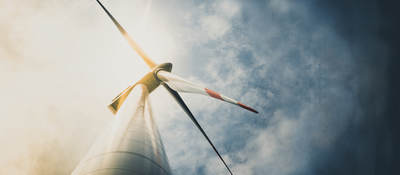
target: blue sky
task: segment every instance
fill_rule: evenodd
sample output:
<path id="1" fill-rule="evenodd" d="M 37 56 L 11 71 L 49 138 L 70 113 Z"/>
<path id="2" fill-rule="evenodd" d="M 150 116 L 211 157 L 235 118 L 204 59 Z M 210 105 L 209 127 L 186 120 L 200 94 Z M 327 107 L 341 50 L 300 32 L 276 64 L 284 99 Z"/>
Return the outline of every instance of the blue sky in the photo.
<path id="1" fill-rule="evenodd" d="M 391 116 L 387 108 L 392 91 L 387 90 L 389 77 L 387 73 L 394 52 L 390 41 L 381 38 L 386 28 L 385 14 L 376 1 L 356 2 L 350 3 L 283 0 L 255 1 L 224 0 L 220 1 L 138 1 L 116 0 L 103 2 L 120 22 L 154 60 L 159 63 L 169 61 L 174 63 L 174 73 L 239 100 L 257 109 L 260 113 L 256 115 L 231 105 L 202 96 L 183 94 L 184 99 L 235 174 L 257 175 L 262 174 L 298 175 L 307 174 L 373 174 L 392 164 L 396 153 L 391 129 L 383 130 L 392 126 L 382 116 Z M 1 166 L 0 173 L 13 174 L 68 174 L 85 153 L 94 139 L 111 120 L 112 116 L 105 107 L 110 100 L 130 83 L 139 79 L 147 70 L 94 1 L 49 1 L 40 1 L 8 3 L 5 9 L 0 15 L 4 22 L 1 26 L 1 67 L 4 91 L 0 93 L 6 99 L 2 104 L 2 124 L 0 139 L 16 138 L 2 146 Z M 207 142 L 179 107 L 163 89 L 157 89 L 151 96 L 154 112 L 174 174 L 228 174 Z M 46 153 L 50 149 L 60 153 L 51 154 Z M 66 166 L 48 169 L 62 163 Z"/>

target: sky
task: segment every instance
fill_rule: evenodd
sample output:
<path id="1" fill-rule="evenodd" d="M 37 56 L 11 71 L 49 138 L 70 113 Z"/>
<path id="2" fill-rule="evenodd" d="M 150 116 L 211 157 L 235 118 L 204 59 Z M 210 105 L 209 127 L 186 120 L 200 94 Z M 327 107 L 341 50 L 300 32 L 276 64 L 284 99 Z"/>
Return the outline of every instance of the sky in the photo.
<path id="1" fill-rule="evenodd" d="M 104 4 L 152 59 L 158 63 L 172 62 L 174 66 L 172 72 L 252 106 L 261 113 L 255 114 L 204 96 L 183 94 L 183 98 L 235 174 L 259 175 L 270 174 L 286 175 L 321 174 L 399 174 L 399 118 L 399 60 L 399 27 L 396 20 L 398 3 L 387 1 L 363 0 L 346 1 L 286 0 L 249 1 L 231 0 L 212 1 L 154 0 L 103 0 Z M 18 1 L 0 0 L 0 76 L 1 82 L 0 121 L 0 174 L 70 174 L 94 141 L 113 119 L 113 115 L 106 107 L 113 97 L 130 84 L 140 79 L 148 70 L 146 66 L 132 50 L 94 0 L 71 1 L 63 0 L 44 0 Z M 163 88 L 158 88 L 150 96 L 155 119 L 163 140 L 173 174 L 229 174 L 201 134 L 185 114 Z"/>

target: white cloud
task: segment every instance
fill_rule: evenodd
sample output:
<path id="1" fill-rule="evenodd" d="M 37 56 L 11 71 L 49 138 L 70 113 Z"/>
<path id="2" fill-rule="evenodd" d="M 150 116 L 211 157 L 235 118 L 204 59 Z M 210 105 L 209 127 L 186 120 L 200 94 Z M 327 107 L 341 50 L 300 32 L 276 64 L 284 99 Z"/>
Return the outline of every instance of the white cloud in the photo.
<path id="1" fill-rule="evenodd" d="M 272 7 L 268 9 L 270 9 L 276 11 L 280 13 L 286 13 L 290 10 L 291 6 L 291 2 L 290 1 L 292 0 L 270 0 L 268 4 Z"/>
<path id="2" fill-rule="evenodd" d="M 208 35 L 208 37 L 212 40 L 218 39 L 224 35 L 224 34 L 230 30 L 231 26 L 229 22 L 225 19 L 222 17 L 214 15 L 210 16 L 207 16 L 202 19 L 201 18 L 202 29 L 206 31 Z"/>
<path id="3" fill-rule="evenodd" d="M 236 16 L 239 12 L 240 14 L 240 6 L 239 2 L 235 1 L 224 0 L 223 1 L 219 1 L 215 2 L 218 3 L 218 4 L 216 8 L 216 11 L 220 13 L 226 17 L 228 18 L 232 18 Z"/>

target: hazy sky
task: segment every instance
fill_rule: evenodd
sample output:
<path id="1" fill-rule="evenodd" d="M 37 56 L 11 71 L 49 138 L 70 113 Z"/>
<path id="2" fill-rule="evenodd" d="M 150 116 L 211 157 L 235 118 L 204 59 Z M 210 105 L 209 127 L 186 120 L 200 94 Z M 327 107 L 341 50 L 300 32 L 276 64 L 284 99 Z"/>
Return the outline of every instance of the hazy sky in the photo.
<path id="1" fill-rule="evenodd" d="M 231 105 L 202 96 L 183 94 L 183 97 L 235 174 L 259 175 L 270 174 L 288 175 L 317 174 L 397 174 L 400 170 L 394 166 L 399 162 L 397 118 L 399 110 L 397 76 L 398 38 L 394 8 L 398 5 L 384 1 L 364 0 L 348 1 L 284 0 L 254 1 L 224 0 L 218 1 L 104 0 L 104 3 L 130 34 L 157 63 L 172 62 L 174 73 L 239 100 L 257 109 L 261 113 L 256 115 Z M 130 84 L 141 78 L 148 70 L 146 66 L 132 50 L 94 0 L 71 1 L 65 0 L 0 0 L 0 98 L 0 174 L 70 174 L 96 138 L 112 120 L 113 116 L 106 107 L 113 97 Z M 151 94 L 151 102 L 173 173 L 178 175 L 189 174 L 227 174 L 225 168 L 201 134 L 165 90 L 160 88 Z"/>

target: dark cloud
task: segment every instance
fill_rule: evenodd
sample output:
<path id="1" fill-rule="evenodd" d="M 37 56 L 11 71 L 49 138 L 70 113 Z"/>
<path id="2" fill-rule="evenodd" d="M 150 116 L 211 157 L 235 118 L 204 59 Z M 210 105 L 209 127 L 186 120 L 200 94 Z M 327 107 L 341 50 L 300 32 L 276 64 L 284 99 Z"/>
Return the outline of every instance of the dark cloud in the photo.
<path id="1" fill-rule="evenodd" d="M 245 89 L 255 89 L 257 105 L 262 111 L 260 117 L 236 118 L 241 125 L 231 121 L 225 126 L 224 143 L 226 149 L 231 152 L 233 164 L 242 164 L 252 169 L 254 174 L 399 174 L 396 166 L 399 162 L 399 152 L 395 149 L 399 146 L 397 126 L 399 113 L 397 69 L 399 65 L 398 56 L 398 42 L 395 3 L 386 1 L 365 1 L 279 1 L 247 2 L 242 4 L 242 11 L 238 21 L 233 20 L 232 33 L 224 37 L 228 46 L 221 46 L 222 41 L 212 45 L 226 52 L 233 48 L 238 52 L 236 57 L 226 59 L 238 65 L 230 67 L 222 64 L 215 69 L 220 77 L 229 76 L 239 69 L 243 69 L 246 75 L 239 85 Z M 279 134 L 285 122 L 295 120 L 293 137 Z M 267 149 L 280 154 L 276 158 L 274 153 L 263 156 L 262 152 Z M 278 170 L 281 165 L 294 167 L 294 170 Z M 269 143 L 280 143 L 280 148 L 268 148 Z M 237 152 L 245 150 L 247 155 L 237 159 Z M 261 132 L 248 132 L 247 127 Z M 225 88 L 232 86 L 236 83 L 228 82 Z M 272 138 L 257 142 L 253 141 L 262 138 Z M 268 92 L 274 94 L 274 98 L 268 98 Z M 219 116 L 224 114 L 214 111 L 213 114 Z M 239 133 L 231 131 L 232 125 Z M 245 46 L 237 46 L 231 43 L 238 43 Z M 231 114 L 238 117 L 246 114 Z M 255 144 L 254 148 L 250 148 L 249 143 Z M 270 163 L 268 159 L 274 159 L 275 163 Z M 307 162 L 303 165 L 293 162 Z M 258 163 L 249 163 L 254 159 Z"/>
<path id="2" fill-rule="evenodd" d="M 398 59 L 399 55 L 398 47 L 399 39 L 397 32 L 399 28 L 398 24 L 394 19 L 400 13 L 394 8 L 400 3 L 385 1 L 380 1 L 369 0 L 365 1 L 320 1 L 313 4 L 313 8 L 319 16 L 320 20 L 326 20 L 329 26 L 341 37 L 345 40 L 352 54 L 351 58 L 357 63 L 355 74 L 359 74 L 357 77 L 359 84 L 354 98 L 358 101 L 360 110 L 352 109 L 352 113 L 354 117 L 360 117 L 356 124 L 349 125 L 333 144 L 332 149 L 316 152 L 313 157 L 312 170 L 315 174 L 399 174 L 399 168 L 396 167 L 399 162 L 399 135 L 400 131 L 394 123 L 398 123 L 399 110 L 398 91 L 399 84 L 398 77 L 399 73 L 398 69 L 399 63 Z"/>

